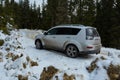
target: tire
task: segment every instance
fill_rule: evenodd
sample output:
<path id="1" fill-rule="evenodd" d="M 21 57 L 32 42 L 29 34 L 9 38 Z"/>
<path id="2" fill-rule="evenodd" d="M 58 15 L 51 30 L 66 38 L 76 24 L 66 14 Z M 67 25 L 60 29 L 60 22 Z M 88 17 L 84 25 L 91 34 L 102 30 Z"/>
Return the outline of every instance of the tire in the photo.
<path id="1" fill-rule="evenodd" d="M 73 58 L 79 57 L 78 56 L 78 52 L 79 54 L 78 48 L 74 45 L 69 45 L 67 46 L 65 51 L 67 56 Z"/>
<path id="2" fill-rule="evenodd" d="M 37 49 L 42 49 L 43 48 L 42 44 L 40 40 L 36 40 L 35 44 Z"/>

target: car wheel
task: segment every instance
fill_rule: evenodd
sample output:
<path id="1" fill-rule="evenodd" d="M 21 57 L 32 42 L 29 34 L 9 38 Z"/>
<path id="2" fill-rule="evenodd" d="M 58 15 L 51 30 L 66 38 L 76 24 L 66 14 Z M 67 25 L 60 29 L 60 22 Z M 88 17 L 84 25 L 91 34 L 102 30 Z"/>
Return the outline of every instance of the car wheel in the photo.
<path id="1" fill-rule="evenodd" d="M 37 50 L 38 49 L 42 49 L 42 47 L 43 49 L 42 44 L 40 40 L 36 40 L 36 43 L 35 41 L 36 44 L 35 43 Z"/>
<path id="2" fill-rule="evenodd" d="M 78 56 L 78 52 L 79 52 L 76 46 L 72 45 L 68 45 L 65 51 L 66 51 L 66 54 L 68 57 L 75 58 Z"/>

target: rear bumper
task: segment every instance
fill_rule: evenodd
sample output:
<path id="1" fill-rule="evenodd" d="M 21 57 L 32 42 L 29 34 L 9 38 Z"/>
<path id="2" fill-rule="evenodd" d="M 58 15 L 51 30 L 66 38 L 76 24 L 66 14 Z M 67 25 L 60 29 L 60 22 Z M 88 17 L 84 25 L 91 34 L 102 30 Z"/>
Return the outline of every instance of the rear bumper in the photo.
<path id="1" fill-rule="evenodd" d="M 87 54 L 99 54 L 100 53 L 100 49 L 98 50 L 84 51 L 80 53 Z"/>
<path id="2" fill-rule="evenodd" d="M 102 45 L 100 44 L 98 45 L 89 45 L 93 47 L 89 48 L 91 47 L 87 48 L 84 48 L 86 49 L 81 52 L 79 53 L 86 54 L 99 54 L 101 50 Z"/>

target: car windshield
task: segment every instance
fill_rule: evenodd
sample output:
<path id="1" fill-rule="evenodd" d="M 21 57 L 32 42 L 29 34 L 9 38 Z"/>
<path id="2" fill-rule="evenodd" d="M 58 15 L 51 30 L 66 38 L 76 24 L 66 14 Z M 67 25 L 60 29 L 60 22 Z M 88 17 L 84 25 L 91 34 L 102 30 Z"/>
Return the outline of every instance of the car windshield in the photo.
<path id="1" fill-rule="evenodd" d="M 86 32 L 87 36 L 97 36 L 95 37 L 99 36 L 99 35 L 96 29 L 92 28 L 88 28 L 87 30 L 86 28 Z"/>

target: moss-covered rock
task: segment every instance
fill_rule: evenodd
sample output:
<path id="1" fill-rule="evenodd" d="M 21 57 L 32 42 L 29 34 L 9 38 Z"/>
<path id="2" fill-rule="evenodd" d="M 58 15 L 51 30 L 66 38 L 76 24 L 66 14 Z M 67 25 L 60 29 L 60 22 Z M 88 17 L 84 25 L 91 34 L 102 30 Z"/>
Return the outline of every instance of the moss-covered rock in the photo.
<path id="1" fill-rule="evenodd" d="M 64 72 L 63 80 L 75 80 L 75 76 L 74 75 L 70 75 L 70 76 L 65 73 Z"/>
<path id="2" fill-rule="evenodd" d="M 28 76 L 18 75 L 18 80 L 28 80 Z"/>
<path id="3" fill-rule="evenodd" d="M 43 70 L 40 76 L 40 80 L 51 80 L 53 77 L 58 71 L 58 69 L 54 68 L 56 67 L 50 66 L 46 69 L 45 67 Z"/>
<path id="4" fill-rule="evenodd" d="M 107 70 L 107 73 L 110 79 L 111 80 L 120 80 L 120 65 L 116 65 L 116 66 L 112 64 L 111 63 Z"/>
<path id="5" fill-rule="evenodd" d="M 26 65 L 28 64 L 24 63 L 23 64 L 23 68 L 26 69 Z"/>
<path id="6" fill-rule="evenodd" d="M 3 54 L 4 53 L 0 52 L 0 62 L 3 62 Z"/>
<path id="7" fill-rule="evenodd" d="M 27 62 L 30 62 L 31 60 L 29 56 L 26 57 Z"/>
<path id="8" fill-rule="evenodd" d="M 20 56 L 24 54 L 18 55 L 16 55 L 12 53 L 8 53 L 5 57 L 7 58 L 5 59 L 12 59 L 12 61 L 14 61 L 20 58 L 21 57 L 23 56 Z"/>
<path id="9" fill-rule="evenodd" d="M 34 61 L 30 61 L 30 63 L 31 67 L 36 66 L 38 66 L 38 63 Z"/>
<path id="10" fill-rule="evenodd" d="M 99 57 L 103 60 L 105 60 L 107 59 L 103 56 Z"/>
<path id="11" fill-rule="evenodd" d="M 86 68 L 90 74 L 95 68 L 97 68 L 97 64 L 95 63 L 99 60 L 98 59 L 97 57 L 90 65 L 90 66 Z"/>

